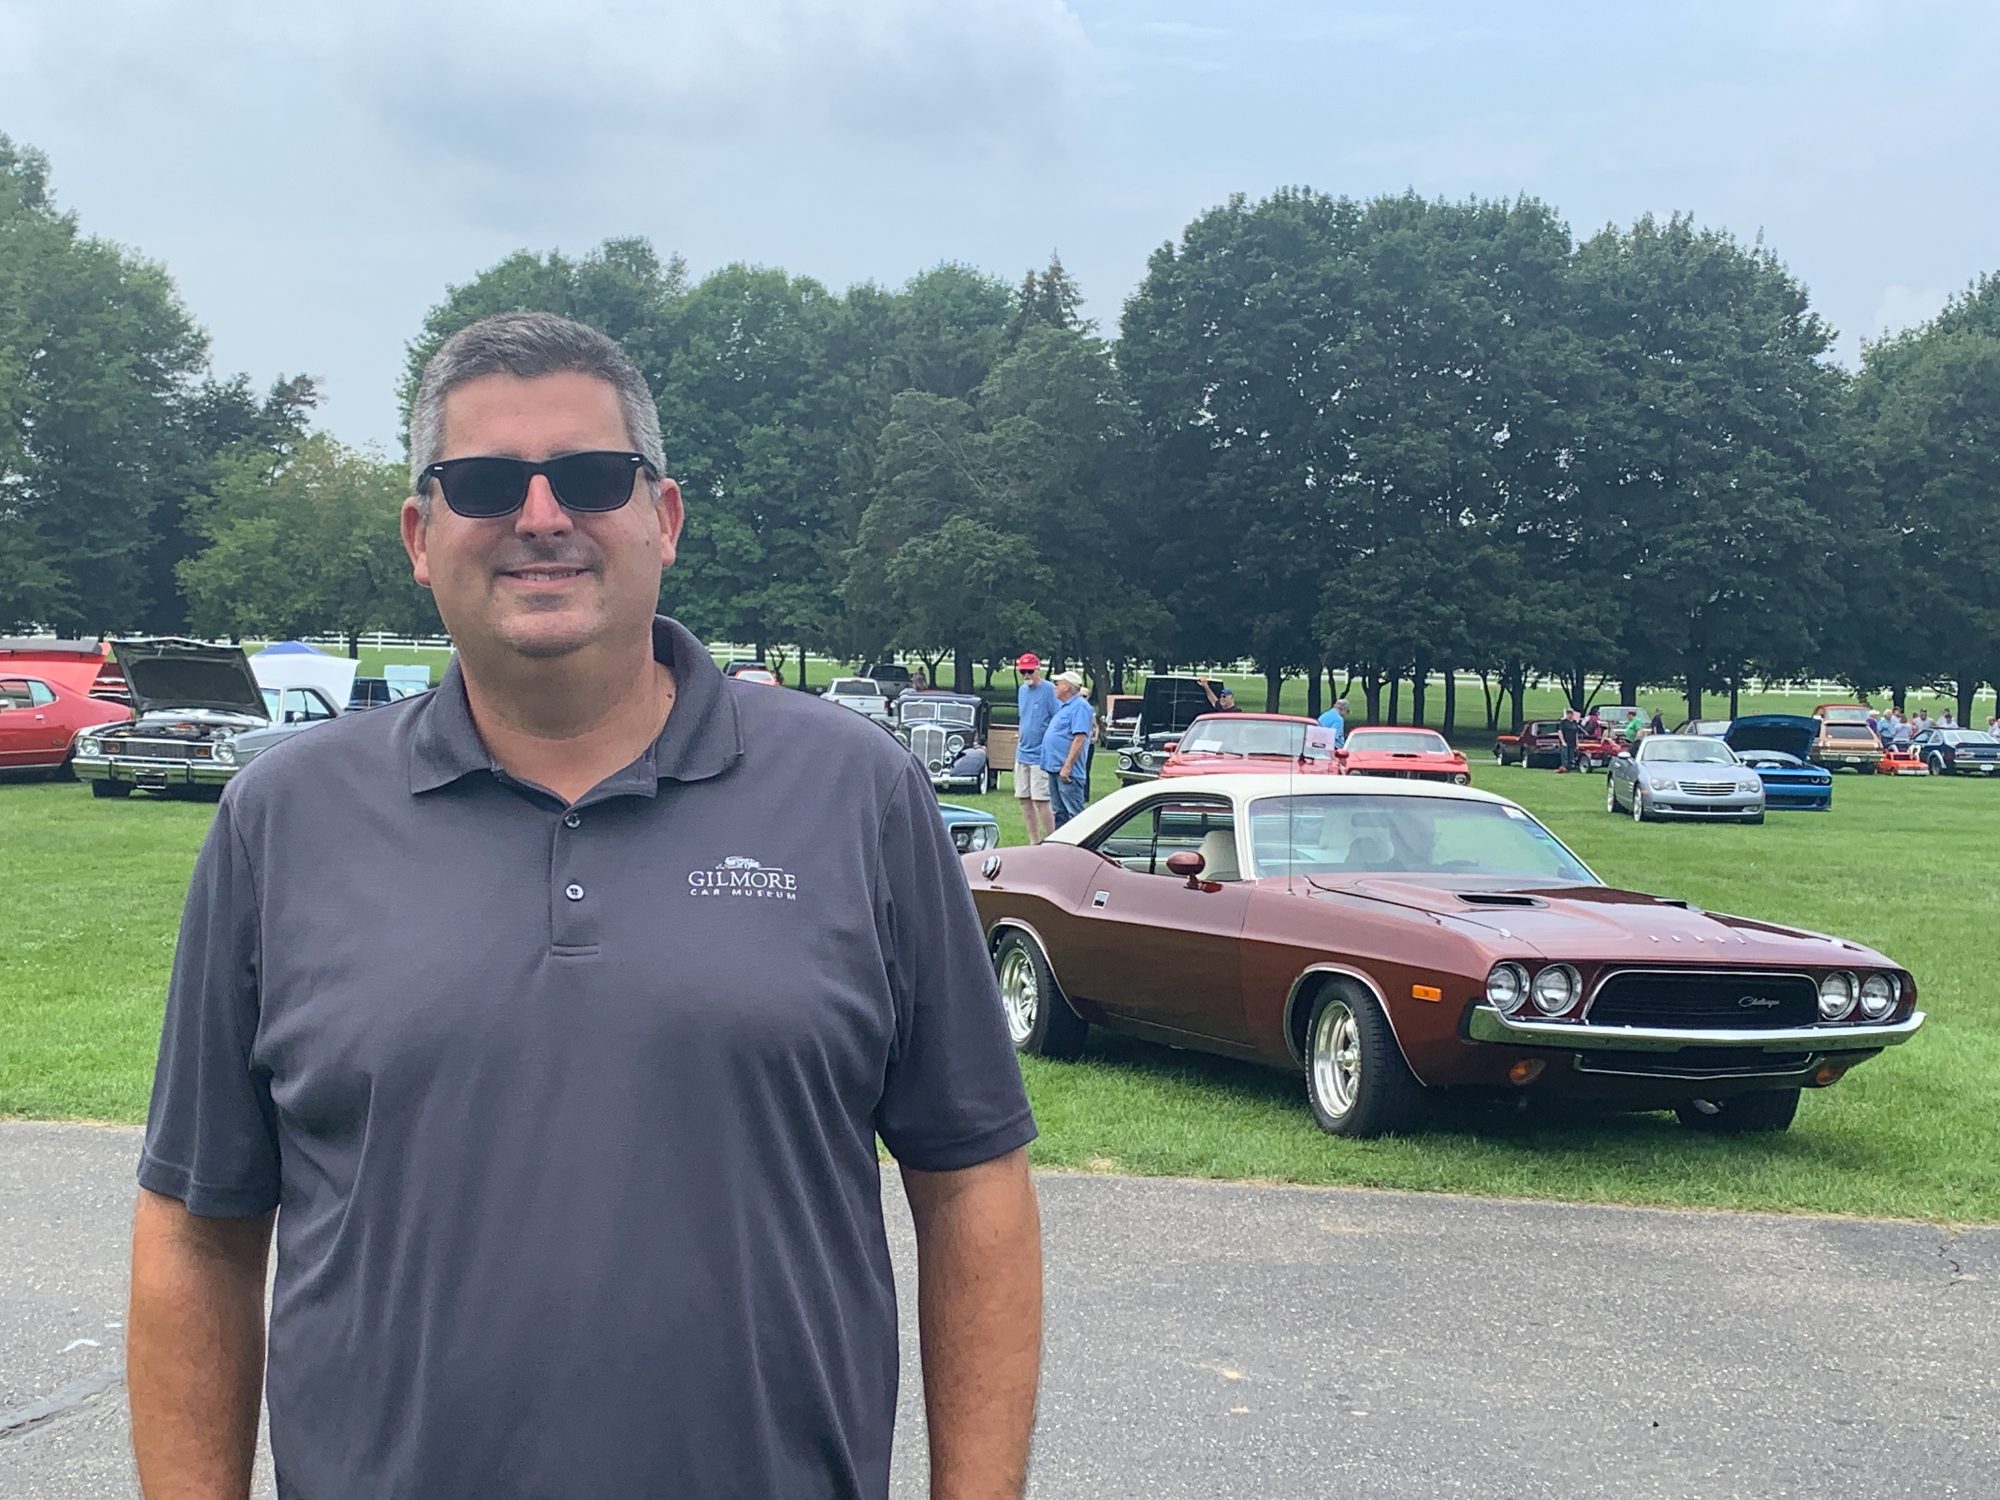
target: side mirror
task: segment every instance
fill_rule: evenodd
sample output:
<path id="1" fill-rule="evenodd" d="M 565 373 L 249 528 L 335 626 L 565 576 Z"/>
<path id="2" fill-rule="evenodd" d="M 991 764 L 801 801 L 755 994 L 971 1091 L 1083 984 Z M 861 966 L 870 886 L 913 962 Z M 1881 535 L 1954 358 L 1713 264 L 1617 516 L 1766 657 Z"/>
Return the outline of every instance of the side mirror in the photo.
<path id="1" fill-rule="evenodd" d="M 1169 875 L 1185 878 L 1191 887 L 1198 885 L 1200 876 L 1205 866 L 1203 856 L 1197 851 L 1182 850 L 1171 854 L 1166 862 Z"/>

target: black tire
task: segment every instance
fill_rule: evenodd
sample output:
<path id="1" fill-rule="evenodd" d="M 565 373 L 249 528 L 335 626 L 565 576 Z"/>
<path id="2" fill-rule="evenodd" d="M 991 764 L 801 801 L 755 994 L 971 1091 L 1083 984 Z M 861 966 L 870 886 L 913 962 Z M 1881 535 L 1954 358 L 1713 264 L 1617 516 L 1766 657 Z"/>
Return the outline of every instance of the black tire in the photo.
<path id="1" fill-rule="evenodd" d="M 1056 1060 L 1071 1060 L 1082 1053 L 1089 1025 L 1075 1014 L 1062 992 L 1039 945 L 1025 933 L 1008 928 L 994 947 L 994 964 L 1006 1012 L 1010 1038 L 1018 1051 Z"/>
<path id="2" fill-rule="evenodd" d="M 1935 754 L 1928 759 L 1932 775 L 1941 776 L 1947 774 L 1947 769 L 1941 756 Z"/>
<path id="3" fill-rule="evenodd" d="M 1315 1122 L 1326 1132 L 1351 1139 L 1409 1132 L 1420 1124 L 1425 1114 L 1425 1090 L 1410 1071 L 1386 1017 L 1372 996 L 1347 986 L 1329 985 L 1315 999 L 1306 1031 L 1306 1089 Z M 1338 1061 L 1352 1044 L 1351 1067 Z"/>
<path id="4" fill-rule="evenodd" d="M 1761 825 L 1765 822 L 1765 813 L 1761 811 L 1743 821 L 1752 826 Z"/>
<path id="5" fill-rule="evenodd" d="M 1729 1135 L 1784 1132 L 1793 1123 L 1802 1091 L 1795 1089 L 1778 1089 L 1740 1095 L 1714 1102 L 1715 1113 L 1709 1113 L 1692 1103 L 1678 1106 L 1676 1112 L 1682 1124 L 1691 1129 L 1708 1134 Z"/>
<path id="6" fill-rule="evenodd" d="M 96 798 L 128 798 L 134 789 L 130 784 L 112 782 L 105 780 L 95 780 L 90 783 L 92 796 Z"/>
<path id="7" fill-rule="evenodd" d="M 1493 750 L 1493 756 L 1496 764 L 1503 767 L 1510 764 L 1502 747 L 1496 743 Z"/>

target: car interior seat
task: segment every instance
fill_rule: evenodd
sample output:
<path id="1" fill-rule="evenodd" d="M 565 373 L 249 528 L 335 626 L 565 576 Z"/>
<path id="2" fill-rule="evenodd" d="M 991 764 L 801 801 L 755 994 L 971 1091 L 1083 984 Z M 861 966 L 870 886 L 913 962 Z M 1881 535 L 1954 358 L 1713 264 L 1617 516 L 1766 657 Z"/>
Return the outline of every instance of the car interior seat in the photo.
<path id="1" fill-rule="evenodd" d="M 1198 850 L 1203 860 L 1202 879 L 1216 882 L 1237 881 L 1240 877 L 1233 831 L 1226 829 L 1213 829 L 1204 836 Z"/>

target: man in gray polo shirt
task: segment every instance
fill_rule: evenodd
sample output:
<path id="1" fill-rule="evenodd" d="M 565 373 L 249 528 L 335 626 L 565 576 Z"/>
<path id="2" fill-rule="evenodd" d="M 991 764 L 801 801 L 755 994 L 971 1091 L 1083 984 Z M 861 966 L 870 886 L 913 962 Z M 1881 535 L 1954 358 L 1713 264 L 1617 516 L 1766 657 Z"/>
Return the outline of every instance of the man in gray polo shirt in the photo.
<path id="1" fill-rule="evenodd" d="M 181 930 L 140 1176 L 128 1361 L 135 1448 L 148 1497 L 247 1494 L 265 1349 L 264 1264 L 276 1216 L 267 1390 L 273 1455 L 285 1499 L 886 1495 L 897 1380 L 896 1308 L 882 1220 L 876 1138 L 898 1159 L 915 1219 L 934 1496 L 1019 1497 L 1024 1479 L 1041 1335 L 1039 1229 L 1023 1148 L 1034 1132 L 968 889 L 921 769 L 872 724 L 804 695 L 726 681 L 694 637 L 652 611 L 683 520 L 644 380 L 609 340 L 552 316 L 507 314 L 455 335 L 429 364 L 411 422 L 416 491 L 403 525 L 417 580 L 432 588 L 459 655 L 436 692 L 332 723 L 259 759 L 229 786 L 197 865 Z"/>

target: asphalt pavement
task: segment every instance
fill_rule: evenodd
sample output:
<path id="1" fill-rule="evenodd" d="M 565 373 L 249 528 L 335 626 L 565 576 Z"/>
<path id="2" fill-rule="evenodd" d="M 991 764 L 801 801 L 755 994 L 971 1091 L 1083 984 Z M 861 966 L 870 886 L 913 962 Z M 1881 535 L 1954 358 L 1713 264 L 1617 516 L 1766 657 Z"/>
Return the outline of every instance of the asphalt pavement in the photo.
<path id="1" fill-rule="evenodd" d="M 1049 1263 L 1048 1354 L 1031 1492 L 1038 1500 L 1207 1497 L 1474 1497 L 1478 1500 L 1973 1497 L 2000 1497 L 2000 1228 L 1948 1232 L 1912 1223 L 1602 1208 L 1438 1196 L 1050 1174 L 1040 1178 Z M 0 1123 L 0 1497 L 69 1500 L 133 1496 L 122 1388 L 125 1253 L 136 1131 Z M 911 1310 L 906 1306 L 904 1397 L 894 1495 L 918 1500 L 926 1485 Z M 906 1215 L 896 1201 L 888 1217 L 906 1305 L 915 1278 Z"/>

